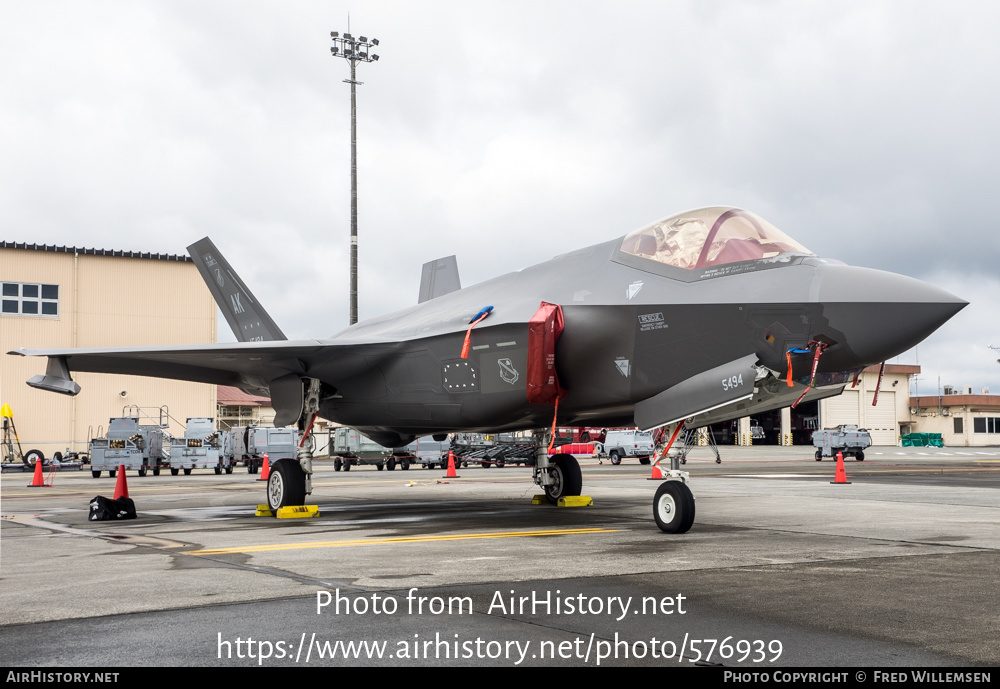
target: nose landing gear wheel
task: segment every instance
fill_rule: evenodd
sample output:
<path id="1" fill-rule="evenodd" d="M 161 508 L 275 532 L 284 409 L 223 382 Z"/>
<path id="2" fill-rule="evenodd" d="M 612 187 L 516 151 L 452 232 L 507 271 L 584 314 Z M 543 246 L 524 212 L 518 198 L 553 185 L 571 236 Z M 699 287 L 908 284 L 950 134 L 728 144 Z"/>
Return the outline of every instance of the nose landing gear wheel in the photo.
<path id="1" fill-rule="evenodd" d="M 693 495 L 687 485 L 679 481 L 671 480 L 662 483 L 656 492 L 653 503 L 654 518 L 660 530 L 666 533 L 686 533 L 692 526 L 695 514 L 695 503 Z"/>
<path id="2" fill-rule="evenodd" d="M 281 507 L 303 505 L 305 497 L 305 475 L 298 463 L 293 460 L 281 460 L 272 465 L 267 485 L 267 497 L 269 506 L 273 511 Z"/>
<path id="3" fill-rule="evenodd" d="M 554 480 L 552 484 L 544 487 L 546 496 L 550 503 L 558 505 L 559 498 L 569 496 L 580 496 L 582 488 L 582 474 L 578 462 L 572 455 L 564 454 L 557 454 L 553 459 L 549 471 Z"/>

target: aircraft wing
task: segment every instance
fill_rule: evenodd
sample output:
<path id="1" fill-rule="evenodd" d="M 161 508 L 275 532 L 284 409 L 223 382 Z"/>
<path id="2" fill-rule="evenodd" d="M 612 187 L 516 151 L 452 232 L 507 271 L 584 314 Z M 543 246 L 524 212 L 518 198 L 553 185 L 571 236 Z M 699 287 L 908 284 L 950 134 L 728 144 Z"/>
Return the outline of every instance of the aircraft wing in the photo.
<path id="1" fill-rule="evenodd" d="M 70 379 L 70 371 L 128 374 L 234 386 L 249 390 L 266 391 L 272 382 L 290 374 L 302 375 L 326 352 L 348 348 L 315 340 L 260 342 L 109 348 L 40 349 L 16 349 L 9 354 L 49 357 L 46 374 L 34 377 L 27 382 L 32 387 L 74 396 L 81 388 Z"/>

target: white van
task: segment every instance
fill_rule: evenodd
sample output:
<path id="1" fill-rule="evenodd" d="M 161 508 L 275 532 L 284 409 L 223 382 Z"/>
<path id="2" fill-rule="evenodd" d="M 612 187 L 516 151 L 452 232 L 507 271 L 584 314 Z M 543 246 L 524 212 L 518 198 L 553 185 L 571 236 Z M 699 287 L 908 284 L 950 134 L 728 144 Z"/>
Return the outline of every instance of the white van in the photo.
<path id="1" fill-rule="evenodd" d="M 600 454 L 605 455 L 609 458 L 612 464 L 617 465 L 621 463 L 622 459 L 632 457 L 639 459 L 640 464 L 650 464 L 650 457 L 654 452 L 654 443 L 651 433 L 634 429 L 630 430 L 614 430 L 608 431 Z"/>

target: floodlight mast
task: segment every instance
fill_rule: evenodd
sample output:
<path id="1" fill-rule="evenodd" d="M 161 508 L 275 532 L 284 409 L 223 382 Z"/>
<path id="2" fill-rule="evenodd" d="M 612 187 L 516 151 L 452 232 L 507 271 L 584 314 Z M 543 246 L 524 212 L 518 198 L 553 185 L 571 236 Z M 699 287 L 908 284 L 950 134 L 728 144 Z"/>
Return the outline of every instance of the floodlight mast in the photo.
<path id="1" fill-rule="evenodd" d="M 356 66 L 358 62 L 371 62 L 378 61 L 379 55 L 371 53 L 371 48 L 379 45 L 378 39 L 369 39 L 363 36 L 355 38 L 348 32 L 342 35 L 335 31 L 330 33 L 334 44 L 331 48 L 331 54 L 335 57 L 342 57 L 350 62 L 351 77 L 343 82 L 351 84 L 351 236 L 350 259 L 350 303 L 349 326 L 358 322 L 358 263 L 357 250 L 358 246 L 357 229 L 357 138 L 356 115 L 356 86 L 363 83 L 356 80 Z"/>

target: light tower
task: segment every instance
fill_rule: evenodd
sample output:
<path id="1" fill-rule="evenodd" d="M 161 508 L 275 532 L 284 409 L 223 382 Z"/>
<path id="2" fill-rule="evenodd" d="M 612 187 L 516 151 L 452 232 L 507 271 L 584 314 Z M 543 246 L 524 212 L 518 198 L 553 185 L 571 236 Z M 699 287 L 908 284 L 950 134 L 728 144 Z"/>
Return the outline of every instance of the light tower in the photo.
<path id="1" fill-rule="evenodd" d="M 371 52 L 372 48 L 379 45 L 378 39 L 369 39 L 365 36 L 353 37 L 351 33 L 344 33 L 342 37 L 339 32 L 334 31 L 330 33 L 334 44 L 331 48 L 331 55 L 349 60 L 351 73 L 350 78 L 343 81 L 351 85 L 351 235 L 350 258 L 350 306 L 349 325 L 355 324 L 358 319 L 358 286 L 357 282 L 358 272 L 357 203 L 357 137 L 356 114 L 356 86 L 363 83 L 356 80 L 356 66 L 358 62 L 373 62 L 379 60 L 379 56 Z"/>

